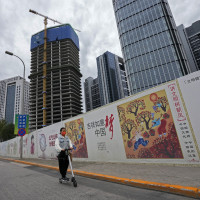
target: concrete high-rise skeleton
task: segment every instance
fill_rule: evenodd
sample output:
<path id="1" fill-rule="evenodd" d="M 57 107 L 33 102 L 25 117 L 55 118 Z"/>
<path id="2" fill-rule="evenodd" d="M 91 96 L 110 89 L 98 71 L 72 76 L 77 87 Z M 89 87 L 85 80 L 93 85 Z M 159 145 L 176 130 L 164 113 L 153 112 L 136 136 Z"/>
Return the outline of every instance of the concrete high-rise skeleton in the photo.
<path id="1" fill-rule="evenodd" d="M 126 69 L 130 92 L 132 94 L 136 93 L 180 77 L 190 72 L 190 71 L 177 31 L 176 25 L 167 0 L 113 0 L 114 11 L 123 55 Z"/>
<path id="2" fill-rule="evenodd" d="M 68 23 L 63 25 L 56 26 L 47 29 L 47 74 L 46 81 L 47 79 L 46 94 L 46 105 L 47 109 L 46 120 L 47 126 L 54 123 L 64 120 L 82 113 L 82 108 L 81 79 L 82 75 L 80 71 L 79 54 L 79 40 L 77 35 L 73 29 Z M 41 128 L 43 124 L 43 80 L 43 64 L 44 42 L 44 30 L 32 36 L 31 41 L 31 72 L 29 77 L 30 79 L 30 129 L 33 130 Z"/>

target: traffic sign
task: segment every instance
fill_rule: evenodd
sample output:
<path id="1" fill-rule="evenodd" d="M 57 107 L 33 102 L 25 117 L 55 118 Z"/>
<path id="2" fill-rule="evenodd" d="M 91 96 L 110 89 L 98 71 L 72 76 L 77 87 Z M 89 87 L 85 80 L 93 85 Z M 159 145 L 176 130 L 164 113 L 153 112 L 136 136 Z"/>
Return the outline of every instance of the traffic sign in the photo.
<path id="1" fill-rule="evenodd" d="M 26 127 L 26 117 L 28 116 L 24 115 L 19 115 L 18 118 L 18 129 L 23 128 L 25 129 Z"/>
<path id="2" fill-rule="evenodd" d="M 18 135 L 20 136 L 24 136 L 26 134 L 26 130 L 24 128 L 20 128 L 18 131 Z"/>

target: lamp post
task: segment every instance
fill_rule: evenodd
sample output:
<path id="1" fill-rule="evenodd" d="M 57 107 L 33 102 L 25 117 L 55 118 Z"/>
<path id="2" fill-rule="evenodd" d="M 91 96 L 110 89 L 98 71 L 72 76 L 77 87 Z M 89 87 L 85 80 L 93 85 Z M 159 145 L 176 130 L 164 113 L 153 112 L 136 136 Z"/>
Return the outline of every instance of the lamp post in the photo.
<path id="1" fill-rule="evenodd" d="M 23 64 L 24 68 L 23 75 L 22 92 L 22 101 L 20 101 L 21 107 L 21 113 L 19 114 L 25 114 L 24 111 L 25 113 L 24 108 L 24 92 L 25 78 L 25 65 L 22 59 L 16 55 L 11 52 L 7 51 L 5 51 L 5 55 L 6 54 L 17 57 L 19 59 L 20 59 Z M 20 141 L 20 147 L 21 151 L 20 152 L 20 159 L 22 159 L 23 149 L 23 136 L 21 136 Z"/>

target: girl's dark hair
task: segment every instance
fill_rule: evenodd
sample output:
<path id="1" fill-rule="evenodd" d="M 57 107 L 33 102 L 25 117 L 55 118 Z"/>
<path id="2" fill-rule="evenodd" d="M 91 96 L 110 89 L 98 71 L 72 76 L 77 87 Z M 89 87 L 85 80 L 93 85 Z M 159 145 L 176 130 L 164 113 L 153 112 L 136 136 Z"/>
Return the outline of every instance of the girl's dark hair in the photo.
<path id="1" fill-rule="evenodd" d="M 60 133 L 63 131 L 61 130 L 66 128 L 65 127 L 61 127 L 63 128 L 60 128 Z"/>

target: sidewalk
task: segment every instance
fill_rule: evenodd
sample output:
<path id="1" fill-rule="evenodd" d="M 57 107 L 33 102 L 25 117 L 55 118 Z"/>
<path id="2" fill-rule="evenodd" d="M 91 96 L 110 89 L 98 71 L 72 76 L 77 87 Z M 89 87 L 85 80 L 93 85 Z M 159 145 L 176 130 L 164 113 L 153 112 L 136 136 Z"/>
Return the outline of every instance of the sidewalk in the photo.
<path id="1" fill-rule="evenodd" d="M 102 179 L 103 180 L 116 182 L 129 185 L 151 189 L 160 190 L 174 193 L 192 197 L 196 197 L 200 198 L 200 166 L 178 166 L 151 164 L 137 164 L 115 163 L 86 162 L 73 161 L 73 169 L 75 174 L 92 178 Z M 37 166 L 44 167 L 51 166 L 47 168 L 58 170 L 58 160 L 27 159 L 15 159 L 15 161 L 24 163 L 29 164 L 37 163 Z M 3 159 L 3 157 L 0 157 L 0 160 Z"/>

